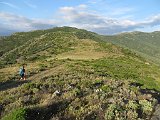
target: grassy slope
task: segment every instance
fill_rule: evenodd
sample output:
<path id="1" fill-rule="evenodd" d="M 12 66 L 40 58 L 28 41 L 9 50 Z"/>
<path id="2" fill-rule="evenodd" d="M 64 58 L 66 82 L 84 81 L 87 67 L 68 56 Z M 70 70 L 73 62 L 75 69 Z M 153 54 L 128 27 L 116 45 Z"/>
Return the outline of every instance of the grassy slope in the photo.
<path id="1" fill-rule="evenodd" d="M 79 29 L 64 27 L 66 28 L 59 28 L 42 31 L 38 31 L 27 33 L 20 33 L 16 34 L 16 38 L 30 34 L 30 36 L 35 36 L 35 38 L 29 37 L 25 39 L 25 43 L 21 44 L 14 48 L 7 47 L 1 58 L 1 62 L 0 77 L 1 81 L 0 95 L 1 112 L 2 116 L 8 115 L 4 119 L 6 120 L 14 117 L 17 119 L 15 115 L 28 119 L 49 119 L 53 118 L 66 119 L 116 119 L 120 118 L 126 119 L 149 118 L 154 108 L 155 103 L 159 96 L 155 91 L 146 89 L 154 89 L 158 91 L 160 90 L 160 72 L 159 68 L 151 63 L 149 64 L 142 58 L 134 53 L 130 52 L 130 51 L 105 42 L 97 42 L 99 39 L 97 34 L 91 33 L 84 30 L 79 30 Z M 18 81 L 19 77 L 17 73 L 20 64 L 26 62 L 27 77 L 27 81 Z M 12 37 L 7 41 L 9 46 L 12 46 Z M 60 94 L 56 95 L 55 90 L 60 91 Z M 13 64 L 8 65 L 11 59 Z M 12 109 L 13 113 L 8 114 Z M 24 55 L 24 58 L 19 58 Z M 149 91 L 144 93 L 143 91 Z M 153 91 L 153 96 L 151 95 Z M 16 108 L 18 112 L 16 113 Z"/>
<path id="2" fill-rule="evenodd" d="M 3 68 L 3 65 L 8 64 L 16 63 L 16 61 L 21 61 L 25 60 L 32 61 L 38 59 L 44 59 L 42 58 L 47 57 L 50 55 L 54 55 L 65 52 L 66 51 L 72 50 L 71 46 L 74 47 L 76 47 L 77 41 L 76 39 L 84 39 L 82 38 L 89 39 L 93 39 L 98 40 L 95 33 L 91 33 L 84 30 L 80 30 L 75 28 L 62 27 L 64 28 L 58 28 L 46 30 L 42 30 L 24 33 L 17 33 L 15 34 L 0 40 L 0 45 L 1 45 L 0 49 L 1 55 L 0 60 L 1 58 L 0 64 Z"/>
<path id="3" fill-rule="evenodd" d="M 159 49 L 160 41 L 160 32 L 145 33 L 141 32 L 132 32 L 130 33 L 123 33 L 118 35 L 110 36 L 105 36 L 104 39 L 105 40 L 121 46 L 126 47 L 133 50 L 144 57 L 156 63 L 160 64 L 160 47 Z"/>

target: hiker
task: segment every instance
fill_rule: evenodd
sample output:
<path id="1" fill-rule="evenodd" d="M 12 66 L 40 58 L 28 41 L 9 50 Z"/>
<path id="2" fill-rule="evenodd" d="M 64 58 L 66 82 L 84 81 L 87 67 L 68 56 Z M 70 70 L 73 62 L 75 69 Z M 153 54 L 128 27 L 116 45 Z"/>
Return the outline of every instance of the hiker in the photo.
<path id="1" fill-rule="evenodd" d="M 25 80 L 26 79 L 25 76 L 25 69 L 23 64 L 22 69 L 21 67 L 19 72 L 21 79 L 20 80 L 22 80 L 22 79 Z"/>

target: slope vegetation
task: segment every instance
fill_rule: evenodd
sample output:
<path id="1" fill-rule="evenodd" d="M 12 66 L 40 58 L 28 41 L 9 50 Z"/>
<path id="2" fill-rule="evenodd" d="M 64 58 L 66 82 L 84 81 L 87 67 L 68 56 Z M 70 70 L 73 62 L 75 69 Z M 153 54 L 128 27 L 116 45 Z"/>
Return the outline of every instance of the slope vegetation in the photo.
<path id="1" fill-rule="evenodd" d="M 155 115 L 157 116 L 157 110 L 160 100 L 159 90 L 160 92 L 160 69 L 155 65 L 147 61 L 138 55 L 128 50 L 106 42 L 103 42 L 100 35 L 84 30 L 67 27 L 63 27 L 61 28 L 57 28 L 40 31 L 35 31 L 24 33 L 17 33 L 11 36 L 2 38 L 0 42 L 4 44 L 0 47 L 1 53 L 0 61 L 1 65 L 0 72 L 0 112 L 2 120 L 49 120 L 53 119 L 62 120 L 73 120 L 77 119 L 92 120 L 98 119 L 103 120 L 124 119 L 128 120 L 143 119 L 149 119 Z M 25 64 L 27 77 L 27 81 L 20 80 L 18 73 L 19 67 L 23 64 Z"/>
<path id="2" fill-rule="evenodd" d="M 156 63 L 160 64 L 160 47 L 159 49 L 160 43 L 160 32 L 156 31 L 158 32 L 147 33 L 139 32 L 123 33 L 118 35 L 110 36 L 106 36 L 102 39 L 104 40 L 115 44 L 118 45 L 128 48 L 136 52 L 146 58 Z"/>

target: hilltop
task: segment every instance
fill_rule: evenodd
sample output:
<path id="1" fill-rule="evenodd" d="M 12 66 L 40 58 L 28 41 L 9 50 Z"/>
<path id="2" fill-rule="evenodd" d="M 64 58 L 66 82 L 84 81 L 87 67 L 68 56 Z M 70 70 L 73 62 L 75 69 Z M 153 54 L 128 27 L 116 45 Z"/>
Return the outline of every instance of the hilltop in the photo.
<path id="1" fill-rule="evenodd" d="M 53 119 L 60 120 L 73 120 L 77 119 L 92 120 L 98 119 L 102 120 L 125 119 L 129 120 L 133 119 L 149 119 L 157 115 L 157 109 L 159 109 L 160 95 L 159 96 L 160 86 L 160 71 L 159 67 L 135 53 L 129 50 L 107 42 L 104 42 L 102 36 L 95 33 L 80 29 L 68 27 L 60 27 L 51 29 L 16 33 L 10 36 L 2 37 L 0 39 L 0 107 L 0 111 L 2 120 L 18 119 L 19 120 L 49 120 Z M 18 73 L 19 67 L 23 64 L 25 64 L 27 73 L 27 81 L 20 81 Z"/>

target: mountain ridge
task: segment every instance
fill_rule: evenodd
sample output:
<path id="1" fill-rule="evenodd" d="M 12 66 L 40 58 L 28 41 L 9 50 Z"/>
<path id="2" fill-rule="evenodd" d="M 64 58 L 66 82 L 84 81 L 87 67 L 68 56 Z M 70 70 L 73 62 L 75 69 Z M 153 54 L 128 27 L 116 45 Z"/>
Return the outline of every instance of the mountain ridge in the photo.
<path id="1" fill-rule="evenodd" d="M 1 45 L 0 50 L 2 54 L 0 57 L 0 105 L 0 112 L 2 120 L 18 119 L 31 120 L 48 120 L 53 119 L 64 120 L 79 119 L 92 120 L 99 119 L 103 120 L 122 119 L 130 120 L 133 119 L 149 119 L 155 117 L 157 114 L 158 107 L 160 102 L 159 96 L 160 90 L 160 70 L 158 66 L 147 60 L 136 53 L 108 42 L 103 41 L 102 36 L 88 31 L 69 27 L 61 27 L 63 28 L 58 28 L 40 31 L 36 31 L 25 33 L 17 33 L 9 37 L 0 40 Z M 27 81 L 22 81 L 19 80 L 18 70 L 21 65 L 25 65 Z"/>
<path id="2" fill-rule="evenodd" d="M 103 40 L 126 48 L 133 50 L 135 52 L 136 52 L 147 59 L 159 65 L 160 64 L 159 57 L 160 59 L 159 55 L 160 57 L 160 51 L 159 47 L 160 43 L 159 39 L 160 37 L 160 32 L 158 31 L 150 33 L 139 32 L 133 33 L 126 33 L 113 36 L 103 36 Z"/>

